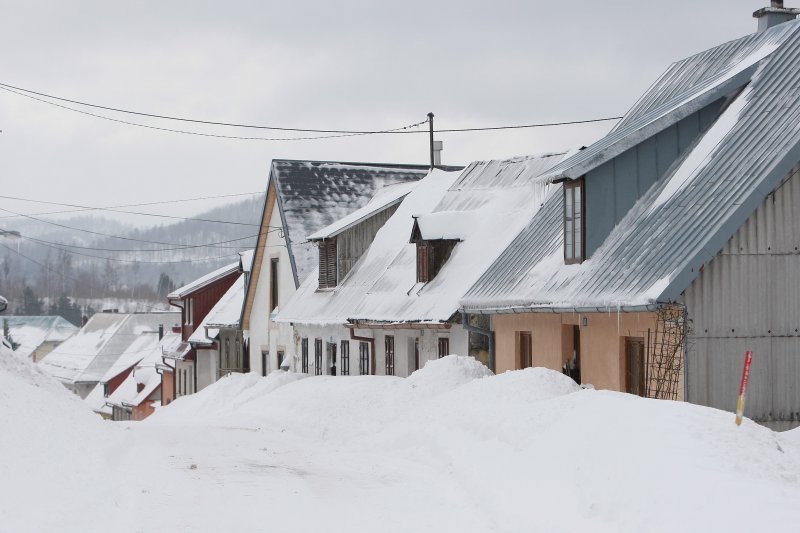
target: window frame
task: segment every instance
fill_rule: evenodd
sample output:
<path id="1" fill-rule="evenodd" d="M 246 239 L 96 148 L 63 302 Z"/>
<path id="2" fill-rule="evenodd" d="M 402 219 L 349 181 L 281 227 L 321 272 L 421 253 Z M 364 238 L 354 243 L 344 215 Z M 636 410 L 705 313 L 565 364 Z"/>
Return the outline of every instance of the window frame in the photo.
<path id="1" fill-rule="evenodd" d="M 319 256 L 318 283 L 318 289 L 328 289 L 335 288 L 338 283 L 338 261 L 337 240 L 335 236 L 331 238 L 322 240 L 318 242 Z"/>
<path id="2" fill-rule="evenodd" d="M 309 373 L 309 353 L 308 338 L 301 338 L 301 372 L 307 374 Z"/>
<path id="3" fill-rule="evenodd" d="M 390 376 L 395 376 L 395 339 L 393 335 L 386 335 L 384 345 L 385 343 L 385 375 Z"/>
<path id="4" fill-rule="evenodd" d="M 430 281 L 431 262 L 432 252 L 432 247 L 428 242 L 422 241 L 417 243 L 416 250 L 417 283 L 426 283 Z"/>
<path id="5" fill-rule="evenodd" d="M 279 306 L 279 258 L 275 257 L 270 259 L 270 308 L 269 312 L 271 313 Z"/>
<path id="6" fill-rule="evenodd" d="M 438 349 L 438 358 L 442 358 L 450 354 L 450 341 L 449 337 L 439 337 L 437 341 Z"/>
<path id="7" fill-rule="evenodd" d="M 348 340 L 342 340 L 340 350 L 340 375 L 350 375 L 350 349 L 350 344 Z"/>
<path id="8" fill-rule="evenodd" d="M 370 355 L 370 347 L 368 342 L 361 341 L 359 344 L 359 375 L 369 375 Z"/>
<path id="9" fill-rule="evenodd" d="M 582 177 L 578 179 L 564 182 L 563 211 L 564 260 L 565 264 L 581 264 L 586 258 L 586 210 L 585 179 Z M 575 211 L 574 207 L 577 203 L 580 210 L 578 214 L 580 218 L 578 224 L 575 224 Z M 575 191 L 577 190 L 579 194 L 579 202 L 575 202 Z M 576 235 L 580 240 L 579 246 L 576 248 Z M 571 223 L 571 229 L 568 231 L 568 219 Z M 571 212 L 568 208 L 568 198 L 570 200 Z M 568 235 L 571 238 L 568 244 Z"/>
<path id="10" fill-rule="evenodd" d="M 322 338 L 316 338 L 314 346 L 315 348 L 315 375 L 322 375 Z"/>

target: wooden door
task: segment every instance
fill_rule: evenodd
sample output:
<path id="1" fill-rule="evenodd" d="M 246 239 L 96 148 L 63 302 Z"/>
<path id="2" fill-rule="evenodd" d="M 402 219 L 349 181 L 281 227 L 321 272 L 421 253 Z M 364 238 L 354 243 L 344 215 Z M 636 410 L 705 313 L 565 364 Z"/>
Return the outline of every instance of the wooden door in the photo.
<path id="1" fill-rule="evenodd" d="M 627 337 L 626 341 L 625 372 L 625 391 L 631 394 L 635 394 L 641 396 L 645 396 L 645 357 L 644 340 L 640 338 Z"/>
<path id="2" fill-rule="evenodd" d="M 524 369 L 532 366 L 532 337 L 531 332 L 519 332 L 519 360 L 520 368 Z"/>

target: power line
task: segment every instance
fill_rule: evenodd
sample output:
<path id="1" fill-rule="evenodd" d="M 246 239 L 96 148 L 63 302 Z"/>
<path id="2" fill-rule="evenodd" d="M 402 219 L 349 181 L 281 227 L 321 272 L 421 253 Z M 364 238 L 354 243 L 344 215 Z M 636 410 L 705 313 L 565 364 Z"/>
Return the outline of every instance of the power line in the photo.
<path id="1" fill-rule="evenodd" d="M 398 132 L 421 125 L 428 121 L 423 121 L 393 129 L 368 132 L 358 132 L 313 136 L 277 138 L 238 136 L 204 133 L 154 126 L 118 119 L 81 110 L 59 104 L 7 88 L 0 84 L 0 89 L 12 93 L 50 105 L 78 113 L 105 120 L 148 129 L 205 137 L 239 140 L 282 141 L 315 140 L 367 135 Z M 143 113 L 135 113 L 143 115 Z"/>
<path id="2" fill-rule="evenodd" d="M 209 125 L 255 129 L 310 133 L 343 134 L 364 135 L 391 131 L 393 130 L 353 130 L 331 129 L 296 128 L 246 124 L 215 121 L 178 117 L 123 109 L 114 107 L 100 105 L 56 96 L 27 89 L 3 83 L 0 83 L 0 88 L 10 89 L 70 103 L 103 110 L 154 118 L 201 124 Z M 394 129 L 399 130 L 428 123 L 426 120 L 419 123 Z"/>
<path id="3" fill-rule="evenodd" d="M 115 258 L 104 256 L 98 256 L 94 255 L 67 249 L 54 244 L 46 244 L 43 242 L 30 241 L 37 244 L 62 251 L 71 254 L 85 257 L 98 259 L 115 262 L 145 264 L 166 264 L 189 263 L 196 263 L 224 259 L 238 255 L 237 251 L 219 256 L 206 257 L 202 258 L 179 260 L 170 260 L 156 261 L 148 260 L 126 259 Z M 23 236 L 22 238 L 30 240 Z"/>
<path id="4" fill-rule="evenodd" d="M 110 208 L 94 207 L 82 205 L 31 199 L 11 196 L 0 195 L 0 198 L 12 200 L 52 205 L 80 208 L 85 211 L 88 210 L 94 210 L 109 211 L 119 213 L 131 214 L 156 217 L 192 221 L 197 221 L 213 223 L 237 225 L 257 227 L 259 224 L 240 222 L 209 219 L 194 217 L 185 217 L 170 215 L 147 213 Z"/>
<path id="5" fill-rule="evenodd" d="M 75 248 L 96 251 L 123 252 L 156 252 L 175 251 L 209 247 L 220 248 L 241 249 L 241 246 L 221 246 L 224 244 L 246 240 L 258 237 L 259 235 L 254 235 L 210 243 L 206 243 L 190 245 L 183 245 L 174 247 L 164 248 L 106 248 L 90 246 L 86 246 L 49 241 L 27 236 L 20 237 L 41 244 L 48 244 L 70 248 Z M 267 234 L 280 230 L 275 229 L 264 232 L 263 234 Z"/>
<path id="6" fill-rule="evenodd" d="M 45 215 L 71 213 L 99 210 L 111 210 L 121 208 L 146 206 L 188 202 L 193 201 L 199 201 L 232 197 L 244 196 L 263 195 L 263 192 L 251 192 L 249 193 L 240 193 L 190 198 L 138 203 L 117 205 L 110 206 L 63 210 L 34 213 L 27 213 L 30 215 Z M 19 215 L 1 215 L 0 219 L 7 218 L 17 218 Z M 19 199 L 26 201 L 34 201 L 36 200 Z"/>
<path id="7" fill-rule="evenodd" d="M 139 239 L 131 237 L 127 237 L 89 230 L 66 225 L 55 222 L 42 219 L 29 215 L 16 212 L 0 206 L 0 210 L 43 223 L 75 231 L 79 231 L 95 235 L 129 241 L 140 242 L 151 244 L 159 244 L 167 246 L 183 246 L 180 244 L 160 241 Z"/>
<path id="8" fill-rule="evenodd" d="M 277 141 L 322 139 L 339 137 L 384 134 L 399 134 L 430 133 L 425 130 L 416 130 L 412 128 L 428 123 L 427 119 L 423 121 L 398 128 L 388 129 L 361 130 L 294 128 L 236 123 L 179 117 L 129 110 L 60 97 L 7 84 L 0 83 L 0 89 L 45 103 L 99 118 L 125 123 L 131 125 L 194 135 L 247 140 L 264 140 Z M 247 137 L 206 134 L 181 130 L 177 130 L 133 123 L 86 112 L 37 98 L 30 95 L 36 95 L 61 101 L 104 110 L 153 118 L 208 125 L 256 129 L 297 132 L 335 134 L 331 135 L 308 137 L 278 138 Z M 622 119 L 622 116 L 607 117 L 581 120 L 482 127 L 435 129 L 433 133 L 445 133 L 491 131 L 549 127 L 595 123 Z"/>

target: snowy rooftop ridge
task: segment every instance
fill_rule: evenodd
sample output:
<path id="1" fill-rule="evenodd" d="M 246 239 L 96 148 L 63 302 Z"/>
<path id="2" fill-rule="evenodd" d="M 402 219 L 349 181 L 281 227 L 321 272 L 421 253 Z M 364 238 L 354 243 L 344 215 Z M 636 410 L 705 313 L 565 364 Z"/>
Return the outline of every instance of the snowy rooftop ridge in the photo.
<path id="1" fill-rule="evenodd" d="M 177 289 L 166 297 L 171 300 L 181 299 L 202 288 L 218 280 L 236 272 L 239 268 L 241 262 L 237 261 L 228 265 L 224 266 L 201 277 Z"/>
<path id="2" fill-rule="evenodd" d="M 786 74 L 800 71 L 800 21 L 793 21 L 708 51 L 670 68 L 669 79 L 675 81 L 677 95 L 697 90 L 718 92 L 711 102 L 727 96 L 728 100 L 719 117 L 635 203 L 587 260 L 578 265 L 563 264 L 563 200 L 560 194 L 549 197 L 543 208 L 463 298 L 462 309 L 471 312 L 642 310 L 675 301 L 697 276 L 697 266 L 708 264 L 800 160 L 800 80 Z M 546 174 L 547 180 L 559 175 L 569 177 L 596 163 L 604 148 L 629 133 L 626 145 L 644 141 L 637 125 L 673 100 L 651 92 L 668 91 L 671 82 L 662 78 L 646 94 L 634 108 L 637 117 Z M 723 73 L 737 72 L 736 84 L 722 74 L 687 82 L 705 74 L 704 61 L 724 65 Z M 679 107 L 681 116 L 697 110 L 697 102 L 688 97 Z"/>
<path id="3" fill-rule="evenodd" d="M 236 328 L 239 324 L 244 297 L 245 281 L 245 274 L 242 274 L 212 308 L 198 327 L 188 339 L 190 343 L 200 345 L 210 345 L 216 337 L 220 328 Z"/>
<path id="4" fill-rule="evenodd" d="M 277 321 L 313 324 L 344 324 L 355 321 L 398 323 L 444 323 L 457 311 L 459 300 L 478 277 L 539 208 L 541 199 L 551 187 L 536 180 L 540 173 L 561 160 L 564 153 L 507 160 L 475 162 L 459 173 L 435 170 L 418 183 L 400 204 L 397 210 L 379 231 L 367 251 L 333 291 L 317 292 L 317 277 L 309 276 L 292 299 L 278 314 Z M 436 277 L 426 284 L 416 282 L 416 247 L 409 242 L 416 217 L 424 222 L 430 216 L 432 238 L 456 238 L 460 240 Z"/>

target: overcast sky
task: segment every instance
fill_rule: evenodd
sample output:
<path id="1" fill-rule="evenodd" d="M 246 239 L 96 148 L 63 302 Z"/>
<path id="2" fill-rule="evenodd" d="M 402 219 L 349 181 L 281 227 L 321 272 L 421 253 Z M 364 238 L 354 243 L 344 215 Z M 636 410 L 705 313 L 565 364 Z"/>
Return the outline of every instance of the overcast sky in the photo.
<path id="1" fill-rule="evenodd" d="M 424 120 L 428 111 L 436 113 L 436 127 L 475 127 L 577 120 L 622 115 L 671 62 L 756 30 L 753 11 L 770 3 L 765 0 L 679 0 L 651 2 L 627 0 L 523 1 L 404 1 L 399 2 L 271 1 L 18 1 L 0 0 L 0 82 L 72 99 L 152 113 L 230 122 L 322 129 L 386 129 Z M 428 163 L 427 135 L 393 135 L 296 142 L 274 142 L 213 139 L 145 129 L 91 118 L 0 90 L 0 194 L 68 203 L 107 205 L 263 190 L 272 158 L 384 162 Z M 593 142 L 614 123 L 501 132 L 442 134 L 445 164 L 560 150 Z M 96 111 L 101 114 L 145 124 L 218 134 L 275 136 L 275 132 L 179 124 Z M 0 199 L 0 207 L 27 212 L 42 211 L 43 206 Z M 186 215 L 200 205 L 175 205 L 170 211 Z M 0 225 L 12 230 L 13 220 L 0 219 Z"/>

